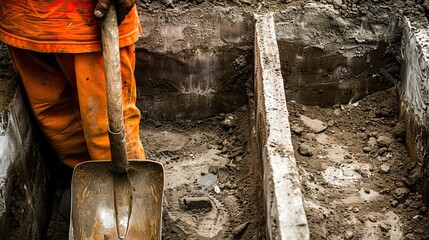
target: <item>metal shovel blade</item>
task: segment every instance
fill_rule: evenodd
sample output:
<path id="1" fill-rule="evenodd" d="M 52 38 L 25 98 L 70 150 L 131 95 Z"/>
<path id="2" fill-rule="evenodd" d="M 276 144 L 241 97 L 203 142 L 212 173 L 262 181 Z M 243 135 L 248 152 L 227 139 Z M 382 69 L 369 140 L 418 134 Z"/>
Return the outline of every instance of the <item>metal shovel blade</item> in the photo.
<path id="1" fill-rule="evenodd" d="M 72 182 L 71 214 L 69 239 L 98 239 L 102 240 L 127 239 L 137 239 L 142 240 L 157 239 L 161 239 L 161 223 L 163 188 L 164 186 L 164 173 L 162 165 L 153 161 L 135 161 L 131 160 L 129 163 L 129 169 L 128 173 L 115 173 L 112 169 L 112 165 L 111 161 L 92 161 L 84 162 L 76 166 L 74 170 Z"/>

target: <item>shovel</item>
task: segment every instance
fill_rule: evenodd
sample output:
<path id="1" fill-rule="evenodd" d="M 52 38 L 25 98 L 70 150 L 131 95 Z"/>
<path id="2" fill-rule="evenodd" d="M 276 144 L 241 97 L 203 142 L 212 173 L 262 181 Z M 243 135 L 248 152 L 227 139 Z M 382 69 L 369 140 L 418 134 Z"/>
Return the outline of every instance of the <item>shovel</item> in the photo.
<path id="1" fill-rule="evenodd" d="M 102 21 L 101 26 L 106 85 L 109 125 L 109 135 L 111 151 L 111 160 L 91 161 L 80 163 L 74 169 L 72 180 L 72 188 L 70 226 L 69 239 L 98 239 L 102 240 L 127 239 L 137 239 L 141 240 L 156 239 L 161 239 L 161 220 L 164 179 L 164 173 L 162 165 L 153 161 L 127 160 L 126 145 L 124 130 L 124 123 L 122 109 L 121 82 L 118 33 L 118 28 L 115 8 L 111 6 Z"/>

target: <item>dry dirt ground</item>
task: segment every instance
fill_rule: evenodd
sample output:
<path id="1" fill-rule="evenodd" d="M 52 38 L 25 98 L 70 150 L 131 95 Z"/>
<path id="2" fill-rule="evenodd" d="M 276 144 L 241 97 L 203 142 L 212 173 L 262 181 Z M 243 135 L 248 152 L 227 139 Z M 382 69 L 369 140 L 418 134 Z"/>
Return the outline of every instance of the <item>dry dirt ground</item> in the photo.
<path id="1" fill-rule="evenodd" d="M 165 181 L 163 220 L 163 239 L 264 239 L 264 219 L 262 203 L 262 178 L 260 173 L 261 165 L 259 158 L 250 148 L 251 142 L 249 128 L 250 114 L 246 105 L 233 113 L 224 114 L 211 118 L 198 121 L 181 121 L 170 123 L 164 123 L 156 121 L 143 121 L 141 125 L 141 135 L 148 159 L 161 162 L 165 169 Z M 53 213 L 48 232 L 48 239 L 66 239 L 68 235 L 68 222 L 61 217 L 57 211 L 63 188 L 57 188 L 53 209 Z"/>
<path id="2" fill-rule="evenodd" d="M 308 107 L 289 101 L 288 106 L 296 158 L 301 178 L 305 209 L 310 227 L 311 239 L 428 239 L 429 220 L 428 209 L 422 202 L 422 197 L 416 190 L 416 183 L 422 178 L 420 167 L 409 160 L 404 142 L 405 130 L 402 122 L 398 120 L 398 113 L 395 90 L 391 90 L 375 93 L 352 105 L 336 105 L 330 108 Z"/>
<path id="3" fill-rule="evenodd" d="M 231 114 L 222 114 L 216 117 L 199 121 L 186 121 L 171 123 L 143 123 L 141 132 L 144 136 L 144 144 L 148 150 L 148 158 L 158 160 L 163 163 L 166 171 L 166 181 L 163 220 L 164 224 L 163 233 L 163 239 L 264 239 L 264 218 L 262 209 L 262 178 L 260 172 L 261 164 L 257 155 L 250 148 L 249 114 L 248 108 L 245 106 Z"/>

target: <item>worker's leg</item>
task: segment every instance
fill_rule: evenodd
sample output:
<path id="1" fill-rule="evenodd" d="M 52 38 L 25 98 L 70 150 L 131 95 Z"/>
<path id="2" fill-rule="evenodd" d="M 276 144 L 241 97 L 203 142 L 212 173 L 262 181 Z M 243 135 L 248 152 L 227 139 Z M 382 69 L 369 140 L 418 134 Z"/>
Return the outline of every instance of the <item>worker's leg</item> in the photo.
<path id="1" fill-rule="evenodd" d="M 95 160 L 110 159 L 110 153 L 108 136 L 107 132 L 108 128 L 107 113 L 107 103 L 102 53 L 84 53 L 75 55 L 76 79 L 82 123 L 88 148 L 91 158 Z M 122 88 L 125 134 L 126 132 L 127 151 L 129 159 L 145 159 L 145 154 L 139 136 L 139 131 L 140 113 L 136 105 L 136 85 L 134 77 L 135 59 L 134 46 L 120 48 Z"/>
<path id="2" fill-rule="evenodd" d="M 10 47 L 8 47 L 15 67 L 21 78 L 30 104 L 33 112 L 44 134 L 61 161 L 68 166 L 73 167 L 78 163 L 89 159 L 89 156 L 82 129 L 79 119 L 79 111 L 77 98 L 72 86 L 69 82 L 73 76 L 69 74 L 73 68 L 73 54 L 63 54 L 63 60 L 69 64 L 59 64 L 53 54 L 41 53 Z"/>

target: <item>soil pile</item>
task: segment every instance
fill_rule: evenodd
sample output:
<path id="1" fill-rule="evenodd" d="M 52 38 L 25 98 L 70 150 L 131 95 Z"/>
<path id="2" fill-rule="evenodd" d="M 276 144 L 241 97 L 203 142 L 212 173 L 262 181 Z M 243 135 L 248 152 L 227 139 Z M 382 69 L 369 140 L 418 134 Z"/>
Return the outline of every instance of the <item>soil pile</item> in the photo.
<path id="1" fill-rule="evenodd" d="M 410 161 L 404 144 L 405 130 L 402 122 L 398 120 L 398 106 L 394 89 L 371 95 L 352 105 L 336 105 L 331 108 L 310 107 L 288 102 L 295 154 L 302 182 L 305 208 L 310 227 L 311 239 L 427 239 L 427 230 L 429 226 L 428 208 L 422 203 L 422 196 L 416 191 L 418 182 L 422 176 L 420 166 Z"/>

